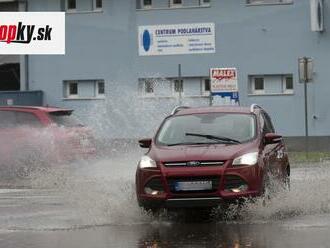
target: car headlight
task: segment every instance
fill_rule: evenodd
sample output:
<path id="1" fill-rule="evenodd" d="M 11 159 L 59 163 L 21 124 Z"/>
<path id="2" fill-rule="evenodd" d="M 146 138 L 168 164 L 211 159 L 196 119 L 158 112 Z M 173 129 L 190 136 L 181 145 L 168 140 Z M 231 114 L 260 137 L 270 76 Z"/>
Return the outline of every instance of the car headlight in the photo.
<path id="1" fill-rule="evenodd" d="M 156 168 L 157 166 L 155 161 L 153 160 L 148 156 L 142 156 L 142 157 L 139 163 L 139 168 Z"/>
<path id="2" fill-rule="evenodd" d="M 257 163 L 258 159 L 258 152 L 251 152 L 253 153 L 248 153 L 234 159 L 233 164 L 233 166 L 248 165 L 255 165 Z"/>

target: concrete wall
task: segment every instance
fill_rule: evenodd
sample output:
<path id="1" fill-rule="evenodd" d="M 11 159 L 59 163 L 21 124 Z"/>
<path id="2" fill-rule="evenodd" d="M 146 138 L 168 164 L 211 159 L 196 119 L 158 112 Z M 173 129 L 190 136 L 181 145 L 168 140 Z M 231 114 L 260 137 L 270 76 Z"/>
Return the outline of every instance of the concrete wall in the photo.
<path id="1" fill-rule="evenodd" d="M 77 109 L 77 113 L 86 120 L 96 112 L 109 121 L 105 126 L 110 136 L 146 136 L 150 131 L 173 106 L 179 103 L 178 98 L 141 98 L 138 94 L 138 79 L 148 77 L 177 77 L 177 64 L 182 64 L 182 76 L 188 78 L 208 77 L 210 67 L 237 67 L 238 73 L 241 104 L 246 105 L 257 103 L 263 106 L 270 114 L 279 133 L 288 136 L 302 136 L 304 132 L 303 86 L 298 81 L 297 61 L 299 57 L 306 56 L 313 57 L 315 64 L 314 82 L 309 85 L 309 119 L 310 134 L 314 136 L 330 134 L 330 112 L 328 96 L 330 91 L 328 61 L 330 57 L 330 38 L 328 30 L 322 33 L 312 32 L 310 26 L 310 13 L 309 0 L 294 0 L 294 4 L 280 5 L 246 6 L 246 0 L 213 0 L 210 7 L 143 10 L 136 10 L 136 0 L 103 0 L 103 12 L 66 14 L 66 56 L 29 56 L 29 66 L 30 88 L 44 90 L 46 104 L 64 106 Z M 137 26 L 142 25 L 197 23 L 214 21 L 216 29 L 216 54 L 156 56 L 138 57 Z M 291 95 L 271 95 L 255 96 L 249 95 L 249 75 L 270 75 L 293 74 L 295 92 Z M 63 80 L 85 80 L 88 79 L 105 79 L 107 99 L 103 100 L 63 100 Z M 63 5 L 60 0 L 29 0 L 29 11 L 60 11 Z M 208 105 L 208 98 L 184 98 L 183 103 L 198 105 Z M 325 28 L 330 28 L 330 0 L 325 0 Z M 185 0 L 186 4 L 195 5 L 193 0 Z M 162 3 L 168 1 L 155 1 L 159 8 Z M 192 87 L 186 92 L 195 91 Z"/>

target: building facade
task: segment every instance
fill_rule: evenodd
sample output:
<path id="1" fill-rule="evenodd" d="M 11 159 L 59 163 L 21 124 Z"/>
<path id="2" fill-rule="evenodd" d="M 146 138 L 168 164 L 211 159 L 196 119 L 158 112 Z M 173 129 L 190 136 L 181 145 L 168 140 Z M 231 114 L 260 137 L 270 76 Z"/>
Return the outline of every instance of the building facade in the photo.
<path id="1" fill-rule="evenodd" d="M 330 25 L 330 0 L 321 1 L 324 6 L 318 6 L 317 21 L 323 21 L 323 28 L 319 31 L 313 31 L 311 24 L 311 7 L 314 0 L 136 0 L 27 0 L 26 5 L 28 11 L 66 11 L 66 55 L 32 55 L 23 60 L 21 67 L 28 67 L 23 88 L 43 91 L 45 104 L 72 108 L 76 109 L 77 114 L 89 124 L 96 126 L 110 137 L 117 138 L 139 137 L 149 135 L 173 106 L 180 104 L 198 106 L 206 106 L 210 104 L 209 89 L 209 68 L 237 68 L 240 105 L 260 104 L 270 113 L 278 133 L 288 136 L 303 136 L 305 132 L 304 118 L 304 86 L 299 81 L 298 58 L 306 56 L 313 59 L 313 79 L 308 85 L 308 113 L 309 133 L 313 136 L 330 136 L 329 80 L 330 36 L 327 30 Z M 215 28 L 211 32 L 210 50 L 206 51 L 191 50 L 184 52 L 179 48 L 170 51 L 166 45 L 150 54 L 145 54 L 153 43 L 159 42 L 156 38 L 143 34 L 144 30 L 155 28 L 163 35 L 168 35 L 171 29 L 196 26 L 208 24 Z M 208 32 L 203 29 L 199 29 L 195 32 Z M 181 73 L 178 68 L 181 64 Z"/>

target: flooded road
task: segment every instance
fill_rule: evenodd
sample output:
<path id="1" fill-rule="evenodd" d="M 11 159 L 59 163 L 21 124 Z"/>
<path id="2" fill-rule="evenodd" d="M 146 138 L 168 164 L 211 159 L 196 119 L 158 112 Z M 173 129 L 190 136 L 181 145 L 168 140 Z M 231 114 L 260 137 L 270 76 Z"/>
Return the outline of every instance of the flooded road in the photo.
<path id="1" fill-rule="evenodd" d="M 125 153 L 117 154 L 115 158 L 104 158 L 93 161 L 87 161 L 61 166 L 37 173 L 28 179 L 15 180 L 0 190 L 0 247 L 15 248 L 23 247 L 44 248 L 67 247 L 211 247 L 330 247 L 330 163 L 295 165 L 292 171 L 292 191 L 280 193 L 263 207 L 262 201 L 249 204 L 241 210 L 238 217 L 227 216 L 217 217 L 217 214 L 208 221 L 194 221 L 188 218 L 182 218 L 166 213 L 153 217 L 137 208 L 134 189 L 134 178 L 136 163 L 142 153 L 142 150 L 128 149 Z"/>

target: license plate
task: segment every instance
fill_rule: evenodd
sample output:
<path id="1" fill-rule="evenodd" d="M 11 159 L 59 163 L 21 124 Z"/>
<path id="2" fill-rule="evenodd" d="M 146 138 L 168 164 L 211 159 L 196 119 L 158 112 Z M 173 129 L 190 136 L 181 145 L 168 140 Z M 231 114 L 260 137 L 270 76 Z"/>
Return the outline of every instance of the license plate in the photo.
<path id="1" fill-rule="evenodd" d="M 186 181 L 182 182 L 176 182 L 175 185 L 175 191 L 197 191 L 208 190 L 212 190 L 212 181 Z"/>

